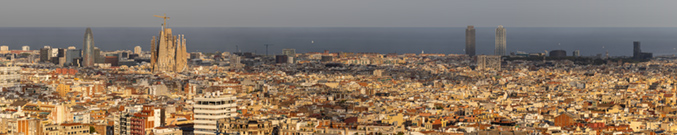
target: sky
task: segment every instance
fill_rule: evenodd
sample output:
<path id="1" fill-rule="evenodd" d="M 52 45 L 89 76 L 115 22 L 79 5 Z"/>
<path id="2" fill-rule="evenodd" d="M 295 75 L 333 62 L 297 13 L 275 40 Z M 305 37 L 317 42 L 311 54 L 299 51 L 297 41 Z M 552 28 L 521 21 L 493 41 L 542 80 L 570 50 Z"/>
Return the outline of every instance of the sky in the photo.
<path id="1" fill-rule="evenodd" d="M 654 0 L 650 1 L 634 0 L 111 0 L 107 1 L 87 0 L 37 0 L 35 1 L 3 1 L 0 5 L 0 27 L 154 27 L 162 24 L 162 19 L 153 17 L 165 13 L 169 16 L 168 25 L 172 27 L 464 27 L 468 25 L 479 27 L 494 27 L 498 25 L 509 27 L 677 27 L 677 17 L 675 17 L 677 0 Z"/>

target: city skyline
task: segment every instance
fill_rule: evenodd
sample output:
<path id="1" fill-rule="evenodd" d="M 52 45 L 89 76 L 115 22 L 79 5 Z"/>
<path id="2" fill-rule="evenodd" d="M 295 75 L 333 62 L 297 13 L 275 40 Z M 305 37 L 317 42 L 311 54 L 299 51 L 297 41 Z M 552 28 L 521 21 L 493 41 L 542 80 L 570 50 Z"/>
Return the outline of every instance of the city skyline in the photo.
<path id="1" fill-rule="evenodd" d="M 624 0 L 608 1 L 557 1 L 523 0 L 510 1 L 378 0 L 312 1 L 308 0 L 214 1 L 176 1 L 172 0 L 120 1 L 11 1 L 0 4 L 0 14 L 4 21 L 0 25 L 0 93 L 0 135 L 362 135 L 556 135 L 631 134 L 636 135 L 677 134 L 677 19 L 670 18 L 657 21 L 663 13 L 673 13 L 676 2 L 668 1 L 661 3 Z M 97 32 L 96 47 L 93 32 Z"/>
<path id="2" fill-rule="evenodd" d="M 464 54 L 466 27 L 460 28 L 327 28 L 177 28 L 182 34 L 191 35 L 191 46 L 187 46 L 187 51 L 191 52 L 198 51 L 222 51 L 233 52 L 238 44 L 241 51 L 264 53 L 265 49 L 262 45 L 268 43 L 276 43 L 270 49 L 275 55 L 280 53 L 272 50 L 279 51 L 284 48 L 295 48 L 300 52 L 318 52 L 329 49 L 338 52 L 420 53 L 422 49 L 428 53 Z M 677 34 L 676 29 L 646 28 L 537 28 L 509 27 L 512 35 L 506 38 L 511 45 L 506 52 L 542 52 L 546 50 L 562 49 L 569 51 L 580 50 L 582 56 L 589 56 L 599 54 L 603 54 L 608 50 L 611 56 L 633 56 L 632 48 L 626 46 L 634 41 L 643 41 L 646 46 L 643 50 L 658 55 L 671 55 L 677 52 L 671 44 L 677 41 L 669 37 Z M 6 45 L 11 50 L 20 50 L 25 44 L 35 51 L 46 45 L 58 48 L 66 48 L 70 46 L 82 47 L 82 28 L 3 28 L 0 33 L 0 45 Z M 148 39 L 143 37 L 157 36 L 158 27 L 144 28 L 92 28 L 97 34 L 96 45 L 104 51 L 121 50 L 128 50 L 133 51 L 134 46 L 142 46 L 144 50 L 148 48 Z M 495 38 L 495 27 L 476 27 L 476 54 L 494 54 Z M 403 42 L 392 42 L 388 40 L 382 40 L 383 36 L 395 40 L 403 40 Z M 332 35 L 346 35 L 338 41 Z M 422 46 L 408 46 L 421 43 L 427 44 Z M 13 34 L 21 30 L 23 34 Z M 285 38 L 292 35 L 298 38 Z M 261 40 L 248 40 L 254 37 Z M 29 33 L 33 36 L 21 36 Z M 310 40 L 316 41 L 311 45 Z M 126 40 L 117 40 L 122 37 Z"/>
<path id="3" fill-rule="evenodd" d="M 389 0 L 359 1 L 355 0 L 341 1 L 321 1 L 289 0 L 287 1 L 202 1 L 198 2 L 176 1 L 76 1 L 67 2 L 45 1 L 34 4 L 36 2 L 12 1 L 0 6 L 0 14 L 5 18 L 0 27 L 153 27 L 159 24 L 152 19 L 147 18 L 147 14 L 155 14 L 166 13 L 178 18 L 187 18 L 174 21 L 171 27 L 463 27 L 470 24 L 480 27 L 489 27 L 501 24 L 514 27 L 677 27 L 677 19 L 665 17 L 677 10 L 671 7 L 676 1 L 659 1 L 647 2 L 627 0 L 609 1 L 585 1 L 581 0 L 567 1 L 549 1 L 529 0 L 507 1 L 413 1 Z M 17 11 L 26 11 L 19 15 L 11 14 Z M 660 21 L 643 21 L 645 20 L 662 20 Z M 54 15 L 58 15 L 56 19 L 52 19 Z M 384 1 L 390 4 L 383 5 Z"/>

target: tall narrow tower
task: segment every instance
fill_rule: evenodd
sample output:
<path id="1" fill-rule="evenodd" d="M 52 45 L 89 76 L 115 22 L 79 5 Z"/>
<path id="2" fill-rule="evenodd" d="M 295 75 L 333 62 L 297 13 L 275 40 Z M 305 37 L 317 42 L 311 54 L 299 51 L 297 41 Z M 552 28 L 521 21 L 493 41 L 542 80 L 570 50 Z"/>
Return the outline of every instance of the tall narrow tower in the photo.
<path id="1" fill-rule="evenodd" d="M 474 56 L 475 54 L 475 41 L 476 43 L 475 36 L 475 31 L 474 26 L 470 25 L 468 25 L 466 31 L 466 44 L 465 53 L 469 56 Z"/>
<path id="2" fill-rule="evenodd" d="M 93 52 L 94 48 L 94 44 L 93 37 L 92 33 L 91 28 L 88 27 L 84 36 L 83 50 L 82 51 L 83 61 L 82 66 L 85 67 L 90 67 L 94 65 L 94 61 L 95 57 Z"/>
<path id="3" fill-rule="evenodd" d="M 495 43 L 495 55 L 503 56 L 506 55 L 506 32 L 503 26 L 501 25 L 499 25 L 495 32 L 496 32 Z"/>
<path id="4" fill-rule="evenodd" d="M 641 59 L 640 54 L 641 56 L 642 51 L 641 50 L 641 45 L 640 41 L 634 41 L 633 44 L 633 58 L 636 59 Z"/>

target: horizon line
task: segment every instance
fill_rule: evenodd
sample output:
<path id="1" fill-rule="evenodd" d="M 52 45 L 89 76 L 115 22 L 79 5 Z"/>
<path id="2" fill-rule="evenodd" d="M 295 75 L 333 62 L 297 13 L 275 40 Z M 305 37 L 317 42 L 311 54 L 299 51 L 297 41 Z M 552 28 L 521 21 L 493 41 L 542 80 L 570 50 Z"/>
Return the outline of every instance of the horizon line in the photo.
<path id="1" fill-rule="evenodd" d="M 467 26 L 411 26 L 401 27 L 379 26 L 180 26 L 176 27 L 168 27 L 171 28 L 467 28 Z M 512 27 L 508 26 L 507 28 L 677 28 L 677 26 L 634 26 L 630 27 L 612 26 L 551 26 L 553 27 L 547 26 L 518 26 Z M 103 26 L 99 27 L 85 26 L 81 27 L 71 26 L 0 26 L 0 28 L 89 28 L 147 28 L 151 28 L 162 27 L 160 26 Z M 494 28 L 499 26 L 476 26 L 472 25 L 476 28 Z"/>

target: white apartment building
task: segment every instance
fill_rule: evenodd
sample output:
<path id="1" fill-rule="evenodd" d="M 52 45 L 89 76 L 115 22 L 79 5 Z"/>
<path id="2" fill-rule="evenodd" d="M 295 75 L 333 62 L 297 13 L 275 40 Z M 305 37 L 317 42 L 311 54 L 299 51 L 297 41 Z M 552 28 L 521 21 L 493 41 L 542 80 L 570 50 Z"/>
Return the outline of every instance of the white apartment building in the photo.
<path id="1" fill-rule="evenodd" d="M 21 67 L 3 66 L 4 67 L 0 67 L 0 87 L 14 87 L 18 85 L 19 85 L 19 83 L 21 75 L 20 76 Z"/>
<path id="2" fill-rule="evenodd" d="M 237 116 L 236 107 L 236 97 L 231 94 L 227 94 L 219 92 L 212 93 L 207 93 L 202 96 L 194 98 L 195 103 L 193 107 L 194 118 L 194 135 L 214 135 L 217 130 L 217 122 L 219 119 L 233 117 Z"/>

